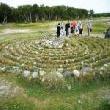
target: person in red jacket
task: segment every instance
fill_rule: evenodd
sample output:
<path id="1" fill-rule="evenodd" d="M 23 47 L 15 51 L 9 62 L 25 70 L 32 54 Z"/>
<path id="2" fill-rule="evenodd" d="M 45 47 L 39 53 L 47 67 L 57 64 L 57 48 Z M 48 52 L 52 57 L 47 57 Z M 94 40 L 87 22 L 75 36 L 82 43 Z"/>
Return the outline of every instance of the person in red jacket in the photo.
<path id="1" fill-rule="evenodd" d="M 75 28 L 77 24 L 77 21 L 73 20 L 75 21 L 72 21 L 71 26 L 71 33 L 75 33 Z"/>

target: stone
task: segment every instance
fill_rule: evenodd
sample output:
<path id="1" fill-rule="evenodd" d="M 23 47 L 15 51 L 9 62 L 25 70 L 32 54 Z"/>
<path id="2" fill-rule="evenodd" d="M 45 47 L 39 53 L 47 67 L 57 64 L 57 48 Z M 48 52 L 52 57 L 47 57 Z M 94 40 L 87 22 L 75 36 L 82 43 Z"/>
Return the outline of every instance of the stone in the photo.
<path id="1" fill-rule="evenodd" d="M 23 75 L 25 77 L 29 77 L 30 75 L 30 71 L 26 70 L 24 70 Z"/>
<path id="2" fill-rule="evenodd" d="M 57 71 L 61 73 L 63 72 L 63 68 L 58 68 Z"/>
<path id="3" fill-rule="evenodd" d="M 81 104 L 81 100 L 78 100 L 78 103 Z"/>
<path id="4" fill-rule="evenodd" d="M 24 65 L 25 64 L 21 64 L 22 68 Z"/>
<path id="5" fill-rule="evenodd" d="M 47 73 L 45 71 L 41 70 L 40 69 L 39 74 L 41 76 L 43 76 Z"/>
<path id="6" fill-rule="evenodd" d="M 83 74 L 84 75 L 85 75 L 92 71 L 92 68 L 90 67 L 83 67 L 81 70 L 81 71 Z"/>
<path id="7" fill-rule="evenodd" d="M 109 65 L 105 64 L 104 63 L 104 67 L 107 67 Z"/>
<path id="8" fill-rule="evenodd" d="M 59 78 L 63 78 L 63 75 L 59 72 L 57 71 L 56 73 Z"/>
<path id="9" fill-rule="evenodd" d="M 38 63 L 34 62 L 32 63 L 35 65 Z"/>
<path id="10" fill-rule="evenodd" d="M 100 70 L 104 70 L 106 68 L 102 67 L 101 66 Z"/>
<path id="11" fill-rule="evenodd" d="M 74 73 L 71 71 L 64 71 L 63 74 L 64 77 L 70 77 L 74 76 Z"/>
<path id="12" fill-rule="evenodd" d="M 33 72 L 32 75 L 33 78 L 38 78 L 38 72 Z"/>
<path id="13" fill-rule="evenodd" d="M 0 70 L 4 72 L 6 69 L 6 67 L 0 67 Z"/>
<path id="14" fill-rule="evenodd" d="M 77 77 L 81 76 L 80 75 L 80 72 L 77 70 L 73 70 L 73 74 Z"/>
<path id="15" fill-rule="evenodd" d="M 71 90 L 71 85 L 67 85 L 67 89 L 70 90 Z"/>

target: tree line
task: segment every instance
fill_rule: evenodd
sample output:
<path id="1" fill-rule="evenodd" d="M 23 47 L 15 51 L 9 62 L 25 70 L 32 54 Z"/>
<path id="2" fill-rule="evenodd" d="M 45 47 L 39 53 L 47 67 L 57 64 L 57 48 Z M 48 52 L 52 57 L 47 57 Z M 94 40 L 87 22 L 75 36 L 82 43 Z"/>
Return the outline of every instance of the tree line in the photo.
<path id="1" fill-rule="evenodd" d="M 110 17 L 110 13 L 97 13 L 92 16 L 94 17 Z"/>
<path id="2" fill-rule="evenodd" d="M 72 7 L 62 6 L 53 6 L 51 7 L 42 5 L 38 6 L 37 4 L 30 5 L 26 5 L 20 6 L 16 8 L 8 6 L 7 4 L 1 3 L 0 4 L 0 23 L 15 22 L 26 22 L 24 23 L 31 22 L 41 21 L 50 20 L 66 20 L 70 19 L 83 18 L 87 18 L 88 16 L 88 10 L 84 9 L 80 9 Z"/>

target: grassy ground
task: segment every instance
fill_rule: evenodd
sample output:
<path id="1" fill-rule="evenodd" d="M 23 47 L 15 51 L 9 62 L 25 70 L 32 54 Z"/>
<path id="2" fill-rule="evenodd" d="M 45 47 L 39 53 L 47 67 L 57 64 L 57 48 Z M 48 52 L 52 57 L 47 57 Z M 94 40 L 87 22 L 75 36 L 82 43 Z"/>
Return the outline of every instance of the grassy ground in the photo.
<path id="1" fill-rule="evenodd" d="M 34 81 L 28 81 L 18 76 L 18 77 L 15 76 L 10 74 L 8 75 L 1 74 L 0 77 L 1 77 L 18 85 L 26 91 L 18 97 L 14 98 L 9 98 L 8 100 L 4 99 L 3 98 L 0 104 L 0 108 L 1 110 L 5 110 L 6 108 L 9 110 L 48 110 L 52 109 L 55 110 L 101 110 L 99 109 L 109 110 L 106 106 L 102 106 L 103 103 L 108 105 L 108 107 L 110 107 L 109 102 L 106 101 L 110 101 L 106 98 L 106 95 L 110 96 L 110 84 L 109 86 L 110 80 L 97 80 L 96 82 L 92 81 L 87 83 L 75 83 L 73 88 L 70 90 L 57 90 L 49 89 L 49 90 L 41 85 L 40 85 Z M 102 108 L 105 107 L 106 109 Z"/>
<path id="2" fill-rule="evenodd" d="M 0 72 L 0 79 L 5 80 L 12 83 L 13 85 L 17 86 L 22 90 L 20 94 L 16 96 L 12 97 L 0 97 L 0 110 L 110 110 L 110 65 L 107 63 L 110 63 L 110 51 L 109 47 L 110 45 L 110 41 L 108 40 L 97 38 L 79 38 L 75 37 L 65 41 L 67 43 L 69 42 L 71 45 L 71 49 L 69 50 L 65 47 L 62 49 L 51 49 L 47 48 L 43 51 L 41 59 L 43 63 L 42 62 L 42 66 L 45 66 L 45 60 L 46 62 L 46 67 L 54 68 L 61 64 L 64 65 L 62 62 L 66 60 L 70 61 L 66 64 L 69 69 L 80 69 L 81 67 L 81 62 L 83 61 L 91 65 L 92 63 L 92 68 L 94 69 L 95 77 L 88 75 L 84 77 L 78 78 L 64 78 L 63 88 L 60 82 L 58 86 L 47 87 L 49 86 L 47 85 L 42 84 L 39 80 L 40 79 L 23 78 L 22 76 L 15 73 L 14 74 L 6 72 Z M 35 57 L 37 60 L 37 55 L 34 55 L 33 51 L 35 51 L 36 50 L 31 47 L 36 45 L 34 42 L 40 39 L 45 36 L 45 34 L 50 37 L 51 37 L 51 33 L 55 33 L 55 30 L 56 22 L 48 22 L 44 23 L 38 23 L 32 24 L 34 23 L 26 24 L 14 24 L 0 25 L 0 56 L 1 54 L 0 63 L 1 68 L 5 63 L 5 66 L 13 64 L 17 62 L 18 62 L 21 66 L 22 62 L 26 62 L 30 61 L 29 66 L 32 61 L 33 64 L 33 60 L 31 61 L 31 57 Z M 94 28 L 93 33 L 101 33 L 106 30 L 104 29 L 109 26 L 105 24 L 109 21 L 104 18 L 104 22 L 102 22 L 103 20 L 94 19 Z M 7 33 L 3 34 L 2 31 L 5 29 L 30 29 L 30 32 L 18 33 Z M 14 57 L 16 56 L 15 52 L 18 55 L 22 54 L 24 56 L 21 60 L 17 61 Z M 85 50 L 88 50 L 89 48 L 89 53 L 84 54 Z M 50 54 L 51 62 L 49 61 L 47 57 Z M 71 63 L 71 59 L 74 59 L 75 63 Z M 3 47 L 7 46 L 8 44 L 9 48 L 7 49 Z M 85 34 L 86 32 L 86 25 L 84 28 Z M 99 69 L 103 67 L 106 69 L 102 70 Z M 93 56 L 95 59 L 95 63 L 92 58 Z M 107 66 L 104 67 L 104 63 L 105 64 L 109 65 L 106 67 Z M 17 41 L 19 45 L 18 49 L 17 47 Z M 67 88 L 71 85 L 71 89 Z M 26 52 L 21 52 L 24 50 Z M 12 49 L 10 48 L 14 48 L 14 50 Z M 48 83 L 51 84 L 52 82 Z M 60 59 L 59 61 L 57 60 Z M 31 46 L 30 45 L 31 42 Z"/>

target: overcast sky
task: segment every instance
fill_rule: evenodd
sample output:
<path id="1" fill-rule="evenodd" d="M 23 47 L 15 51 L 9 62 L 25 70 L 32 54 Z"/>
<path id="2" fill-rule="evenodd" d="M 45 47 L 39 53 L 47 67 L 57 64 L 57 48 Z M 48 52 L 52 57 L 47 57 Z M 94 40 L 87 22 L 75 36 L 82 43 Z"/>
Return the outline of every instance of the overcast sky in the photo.
<path id="1" fill-rule="evenodd" d="M 92 9 L 97 13 L 106 12 L 110 12 L 110 0 L 0 0 L 0 2 L 2 2 L 14 7 L 15 7 L 26 4 L 35 4 L 35 3 L 39 5 L 43 4 L 45 5 L 52 6 L 61 5 L 70 6 L 78 8 L 84 8 L 89 10 Z"/>

